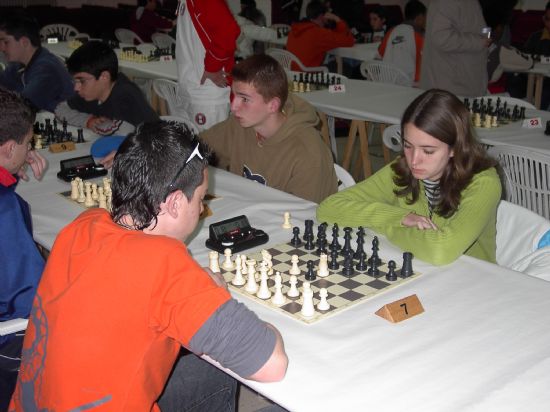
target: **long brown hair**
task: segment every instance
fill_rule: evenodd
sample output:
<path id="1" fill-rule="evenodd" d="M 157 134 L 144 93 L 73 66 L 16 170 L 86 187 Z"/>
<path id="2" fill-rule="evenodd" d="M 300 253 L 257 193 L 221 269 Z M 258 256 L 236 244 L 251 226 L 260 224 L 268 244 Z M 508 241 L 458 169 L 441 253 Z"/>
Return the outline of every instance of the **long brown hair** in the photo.
<path id="1" fill-rule="evenodd" d="M 496 161 L 488 156 L 485 150 L 478 141 L 472 129 L 470 114 L 464 105 L 455 95 L 443 90 L 431 89 L 418 96 L 406 109 L 401 122 L 401 134 L 404 138 L 404 129 L 406 124 L 411 124 L 422 131 L 449 145 L 454 155 L 449 160 L 440 179 L 440 201 L 435 211 L 438 215 L 448 218 L 456 212 L 460 203 L 462 191 L 468 186 L 474 175 L 496 165 Z M 405 156 L 401 155 L 392 167 L 395 174 L 393 181 L 399 188 L 394 191 L 397 196 L 409 196 L 406 203 L 413 204 L 419 199 L 419 184 L 418 179 L 414 178 L 407 163 Z"/>

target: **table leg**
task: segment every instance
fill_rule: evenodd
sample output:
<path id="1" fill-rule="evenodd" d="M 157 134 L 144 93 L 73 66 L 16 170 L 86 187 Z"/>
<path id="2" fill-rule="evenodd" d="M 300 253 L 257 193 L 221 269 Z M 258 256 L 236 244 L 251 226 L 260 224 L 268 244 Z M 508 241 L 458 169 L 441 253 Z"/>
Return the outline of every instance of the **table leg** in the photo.
<path id="1" fill-rule="evenodd" d="M 535 85 L 534 104 L 537 109 L 541 109 L 541 105 L 542 90 L 543 86 L 544 76 L 540 74 L 536 74 L 535 77 Z M 546 109 L 547 108 L 542 108 L 542 109 Z"/>
<path id="2" fill-rule="evenodd" d="M 342 74 L 343 72 L 343 61 L 342 57 L 338 56 L 335 56 L 335 59 L 337 68 L 337 72 L 338 74 Z"/>
<path id="3" fill-rule="evenodd" d="M 364 178 L 369 178 L 372 174 L 372 168 L 370 158 L 368 142 L 367 122 L 361 120 L 359 127 L 360 152 L 362 160 L 363 166 Z"/>

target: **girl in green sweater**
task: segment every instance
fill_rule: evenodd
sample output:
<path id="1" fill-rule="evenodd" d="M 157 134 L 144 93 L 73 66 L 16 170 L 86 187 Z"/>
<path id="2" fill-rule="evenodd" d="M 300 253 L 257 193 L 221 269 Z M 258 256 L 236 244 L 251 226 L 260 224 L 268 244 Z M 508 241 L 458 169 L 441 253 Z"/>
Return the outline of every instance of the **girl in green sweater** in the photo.
<path id="1" fill-rule="evenodd" d="M 364 226 L 384 235 L 399 248 L 411 252 L 420 259 L 436 265 L 447 264 L 465 254 L 495 263 L 496 237 L 496 212 L 501 194 L 501 184 L 495 168 L 496 161 L 489 157 L 474 135 L 471 124 L 469 112 L 457 97 L 443 90 L 432 89 L 422 94 L 411 103 L 404 113 L 401 124 L 403 152 L 397 159 L 364 181 L 331 196 L 321 203 L 317 211 L 317 220 L 348 226 Z"/>

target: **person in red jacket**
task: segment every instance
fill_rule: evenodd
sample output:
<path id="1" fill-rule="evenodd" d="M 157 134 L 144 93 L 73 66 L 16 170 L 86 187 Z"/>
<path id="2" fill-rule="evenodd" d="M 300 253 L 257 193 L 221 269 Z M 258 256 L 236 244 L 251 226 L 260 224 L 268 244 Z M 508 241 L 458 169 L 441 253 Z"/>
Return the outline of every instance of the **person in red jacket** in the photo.
<path id="1" fill-rule="evenodd" d="M 176 44 L 176 57 L 178 72 L 178 84 L 179 102 L 176 115 L 191 119 L 200 131 L 208 128 L 226 119 L 229 113 L 229 105 L 230 87 L 227 77 L 234 65 L 234 55 L 236 48 L 236 41 L 240 33 L 240 29 L 232 14 L 225 0 L 179 0 L 178 10 Z"/>
<path id="2" fill-rule="evenodd" d="M 326 52 L 334 48 L 341 47 L 349 47 L 354 45 L 354 38 L 346 22 L 334 14 L 326 11 L 325 7 L 319 0 L 314 0 L 309 3 L 306 10 L 306 20 L 292 25 L 287 42 L 287 50 L 297 56 L 304 65 L 308 67 L 319 66 L 323 64 Z"/>

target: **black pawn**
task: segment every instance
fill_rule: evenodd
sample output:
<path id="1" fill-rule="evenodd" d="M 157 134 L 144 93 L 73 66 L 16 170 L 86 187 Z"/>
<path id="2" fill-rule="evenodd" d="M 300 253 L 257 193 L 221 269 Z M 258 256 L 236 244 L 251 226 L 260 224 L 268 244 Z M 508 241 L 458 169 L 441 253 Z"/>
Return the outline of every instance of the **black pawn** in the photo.
<path id="1" fill-rule="evenodd" d="M 324 233 L 320 233 L 318 239 L 318 248 L 316 252 L 316 255 L 319 256 L 322 254 L 328 254 L 328 252 L 326 248 L 327 243 L 326 239 L 326 235 Z"/>
<path id="2" fill-rule="evenodd" d="M 348 276 L 348 277 L 356 273 L 353 267 L 353 263 L 352 254 L 348 254 L 345 258 L 343 266 L 342 273 L 344 276 Z"/>
<path id="3" fill-rule="evenodd" d="M 412 276 L 414 273 L 412 265 L 412 262 L 413 256 L 411 252 L 404 252 L 403 255 L 403 262 L 401 272 L 401 277 L 406 278 Z"/>
<path id="4" fill-rule="evenodd" d="M 355 253 L 354 254 L 354 259 L 359 259 L 363 256 L 364 257 L 366 257 L 366 253 L 364 252 L 364 248 L 363 246 L 364 240 L 362 237 L 358 237 L 357 240 L 357 248 Z"/>
<path id="5" fill-rule="evenodd" d="M 355 267 L 357 271 L 363 272 L 367 270 L 366 254 L 363 252 L 360 256 L 357 264 Z"/>
<path id="6" fill-rule="evenodd" d="M 303 240 L 307 240 L 308 237 L 310 237 L 312 241 L 313 239 L 313 224 L 314 224 L 313 220 L 305 220 L 305 227 L 304 231 Z"/>
<path id="7" fill-rule="evenodd" d="M 330 260 L 328 265 L 329 269 L 333 270 L 337 270 L 340 266 L 338 262 L 338 251 L 336 250 L 332 250 L 330 254 L 331 259 Z"/>
<path id="8" fill-rule="evenodd" d="M 367 272 L 370 276 L 375 277 L 379 276 L 380 274 L 380 272 L 377 265 L 376 265 L 374 260 L 369 259 L 369 268 Z"/>
<path id="9" fill-rule="evenodd" d="M 341 247 L 338 240 L 339 232 L 339 228 L 337 224 L 335 223 L 332 228 L 332 237 L 331 250 L 335 249 L 336 250 L 340 250 Z"/>
<path id="10" fill-rule="evenodd" d="M 293 237 L 290 242 L 292 246 L 297 247 L 298 247 L 302 244 L 302 240 L 300 238 L 300 231 L 299 227 L 295 226 L 293 229 Z"/>
<path id="11" fill-rule="evenodd" d="M 307 266 L 307 271 L 305 277 L 306 280 L 311 281 L 315 280 L 316 278 L 316 276 L 314 268 L 314 263 L 312 260 L 308 260 L 306 264 Z"/>
<path id="12" fill-rule="evenodd" d="M 310 237 L 308 236 L 305 243 L 304 248 L 307 250 L 311 250 L 315 249 L 315 245 L 313 241 L 313 237 L 312 236 Z"/>
<path id="13" fill-rule="evenodd" d="M 397 275 L 395 271 L 396 267 L 396 265 L 395 261 L 391 260 L 388 263 L 388 272 L 386 275 L 386 280 L 391 281 L 396 281 L 397 279 Z"/>
<path id="14" fill-rule="evenodd" d="M 78 129 L 77 132 L 77 143 L 83 143 L 84 141 L 83 133 L 83 129 Z"/>

